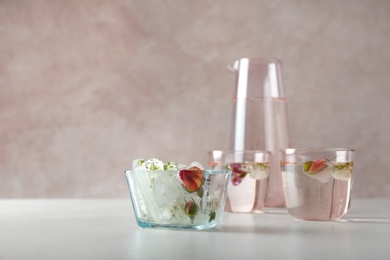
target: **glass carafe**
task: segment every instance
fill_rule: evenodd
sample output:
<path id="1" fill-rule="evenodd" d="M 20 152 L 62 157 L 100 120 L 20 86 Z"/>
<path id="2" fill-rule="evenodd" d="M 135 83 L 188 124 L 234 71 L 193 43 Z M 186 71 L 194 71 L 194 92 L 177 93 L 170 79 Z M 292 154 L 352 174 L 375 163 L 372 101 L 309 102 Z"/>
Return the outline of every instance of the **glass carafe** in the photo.
<path id="1" fill-rule="evenodd" d="M 279 160 L 279 149 L 288 148 L 289 143 L 288 132 L 288 123 L 286 101 L 282 79 L 281 70 L 281 62 L 277 59 L 251 58 L 243 58 L 236 61 L 231 69 L 235 76 L 235 84 L 236 86 L 234 100 L 233 123 L 232 127 L 230 149 L 243 151 L 246 150 L 265 150 L 271 152 L 270 172 L 265 207 L 284 207 L 285 203 L 283 191 L 280 165 Z"/>

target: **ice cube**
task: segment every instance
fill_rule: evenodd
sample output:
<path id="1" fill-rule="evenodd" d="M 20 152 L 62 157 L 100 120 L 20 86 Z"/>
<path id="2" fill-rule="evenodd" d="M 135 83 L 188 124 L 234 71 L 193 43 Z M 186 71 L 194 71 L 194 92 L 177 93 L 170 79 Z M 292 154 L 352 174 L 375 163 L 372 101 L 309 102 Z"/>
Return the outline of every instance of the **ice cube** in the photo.
<path id="1" fill-rule="evenodd" d="M 195 161 L 191 163 L 188 167 L 189 168 L 196 166 L 197 167 L 202 170 L 204 170 L 204 168 L 200 162 Z"/>
<path id="2" fill-rule="evenodd" d="M 347 181 L 352 179 L 352 174 L 351 170 L 347 169 L 342 169 L 340 170 L 336 170 L 332 171 L 332 176 L 334 179 Z"/>
<path id="3" fill-rule="evenodd" d="M 178 184 L 176 178 L 177 172 L 163 172 L 161 175 L 154 180 L 153 191 L 155 200 L 158 206 L 163 208 L 168 207 L 176 203 L 177 199 L 182 191 L 181 187 Z"/>
<path id="4" fill-rule="evenodd" d="M 257 168 L 254 167 L 250 172 L 250 174 L 249 172 L 251 178 L 256 179 L 260 179 L 258 180 L 264 179 L 268 177 L 268 170 L 259 168 L 255 167 Z"/>
<path id="5" fill-rule="evenodd" d="M 226 179 L 226 174 L 214 174 L 216 175 L 211 175 L 210 177 L 209 192 L 212 193 L 217 191 L 221 188 L 224 187 Z"/>
<path id="6" fill-rule="evenodd" d="M 321 183 L 327 183 L 329 180 L 331 176 L 331 169 L 330 171 L 329 167 L 327 167 L 316 173 L 311 174 L 304 171 L 305 174 L 310 177 L 315 179 Z"/>

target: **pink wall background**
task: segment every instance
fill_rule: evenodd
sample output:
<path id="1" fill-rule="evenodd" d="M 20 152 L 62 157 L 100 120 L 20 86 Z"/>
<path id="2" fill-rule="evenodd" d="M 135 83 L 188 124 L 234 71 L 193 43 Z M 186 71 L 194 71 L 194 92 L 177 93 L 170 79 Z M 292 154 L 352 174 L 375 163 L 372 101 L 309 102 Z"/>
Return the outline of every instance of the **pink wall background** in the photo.
<path id="1" fill-rule="evenodd" d="M 356 149 L 356 170 L 353 197 L 390 197 L 390 167 L 388 154 L 390 146 L 390 25 L 390 1 L 383 1 L 252 1 L 178 1 L 137 0 L 119 1 L 22 1 L 0 0 L 0 198 L 40 197 L 108 197 L 128 197 L 123 171 L 131 167 L 132 159 L 153 157 L 189 164 L 193 159 L 206 163 L 208 150 L 228 148 L 234 80 L 226 67 L 239 57 L 279 57 L 283 62 L 283 75 L 288 101 L 291 146 L 351 147 Z"/>

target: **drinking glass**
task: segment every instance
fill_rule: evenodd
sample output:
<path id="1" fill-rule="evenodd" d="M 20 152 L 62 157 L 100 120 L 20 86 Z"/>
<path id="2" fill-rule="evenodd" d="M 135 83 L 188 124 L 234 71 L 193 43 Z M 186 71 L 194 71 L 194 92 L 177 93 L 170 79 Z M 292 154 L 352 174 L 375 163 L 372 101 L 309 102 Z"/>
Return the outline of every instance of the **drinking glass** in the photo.
<path id="1" fill-rule="evenodd" d="M 249 151 L 227 151 L 215 150 L 209 152 L 209 166 L 213 169 L 227 169 L 232 171 L 232 175 L 228 190 L 228 197 L 225 208 L 225 211 L 246 213 L 251 212 L 261 212 L 263 207 L 264 207 L 268 183 L 268 179 L 270 170 L 270 160 L 271 156 L 270 152 L 257 150 Z"/>
<path id="2" fill-rule="evenodd" d="M 307 220 L 336 220 L 344 216 L 347 212 L 349 208 L 351 197 L 351 191 L 353 179 L 354 153 L 354 149 L 334 148 L 308 148 L 300 149 L 292 148 L 281 150 L 281 163 L 283 186 L 287 208 L 289 213 L 296 218 Z"/>

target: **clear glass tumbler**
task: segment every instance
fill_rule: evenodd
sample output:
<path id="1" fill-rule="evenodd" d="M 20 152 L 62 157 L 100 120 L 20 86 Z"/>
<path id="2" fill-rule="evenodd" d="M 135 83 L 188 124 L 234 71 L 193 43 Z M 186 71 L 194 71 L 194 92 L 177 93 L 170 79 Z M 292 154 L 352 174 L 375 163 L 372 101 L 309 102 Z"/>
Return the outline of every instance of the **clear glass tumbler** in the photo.
<path id="1" fill-rule="evenodd" d="M 293 216 L 299 219 L 310 220 L 336 220 L 342 217 L 347 213 L 350 204 L 352 183 L 353 181 L 354 150 L 341 148 L 330 148 L 328 149 L 315 148 L 311 149 L 285 149 L 281 150 L 281 162 L 283 185 L 287 208 L 289 213 Z"/>
<path id="2" fill-rule="evenodd" d="M 225 211 L 246 213 L 251 212 L 261 212 L 265 202 L 268 184 L 268 180 L 270 169 L 270 162 L 271 156 L 270 152 L 257 150 L 251 151 L 221 151 L 216 150 L 209 152 L 209 166 L 213 169 L 226 169 L 231 170 L 232 175 L 228 190 L 228 197 L 225 208 Z"/>

